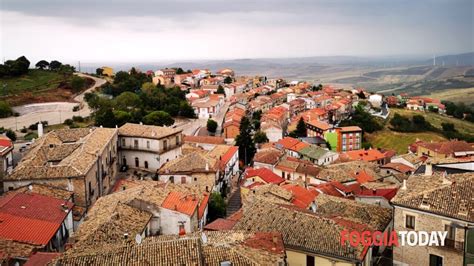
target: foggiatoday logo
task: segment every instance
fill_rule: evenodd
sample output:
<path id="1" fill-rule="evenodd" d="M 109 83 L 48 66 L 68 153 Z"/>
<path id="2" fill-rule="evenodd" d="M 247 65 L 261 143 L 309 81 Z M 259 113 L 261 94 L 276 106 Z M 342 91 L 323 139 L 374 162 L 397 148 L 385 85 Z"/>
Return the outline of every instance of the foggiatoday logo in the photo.
<path id="1" fill-rule="evenodd" d="M 362 231 L 364 232 L 343 230 L 340 234 L 341 245 L 346 245 L 348 244 L 353 247 L 359 246 L 361 244 L 365 246 L 416 246 L 444 246 L 447 235 L 447 231 L 433 231 L 429 232 L 425 231 L 388 231 L 384 232 L 378 231 Z"/>

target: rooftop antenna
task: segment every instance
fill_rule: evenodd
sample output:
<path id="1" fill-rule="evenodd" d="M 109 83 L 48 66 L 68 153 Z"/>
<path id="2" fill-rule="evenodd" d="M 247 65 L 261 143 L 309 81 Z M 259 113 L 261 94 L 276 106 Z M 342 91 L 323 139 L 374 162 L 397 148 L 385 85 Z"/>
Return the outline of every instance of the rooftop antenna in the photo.
<path id="1" fill-rule="evenodd" d="M 135 243 L 136 241 L 137 245 L 140 245 L 142 242 L 142 236 L 140 234 L 136 234 L 135 239 Z"/>

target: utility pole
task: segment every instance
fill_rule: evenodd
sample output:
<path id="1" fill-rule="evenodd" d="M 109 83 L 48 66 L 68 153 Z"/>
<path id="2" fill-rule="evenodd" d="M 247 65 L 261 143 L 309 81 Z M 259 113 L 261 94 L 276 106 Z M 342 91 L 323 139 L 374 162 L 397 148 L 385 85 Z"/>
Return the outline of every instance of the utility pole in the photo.
<path id="1" fill-rule="evenodd" d="M 78 72 L 81 72 L 81 65 L 79 60 L 78 63 Z"/>

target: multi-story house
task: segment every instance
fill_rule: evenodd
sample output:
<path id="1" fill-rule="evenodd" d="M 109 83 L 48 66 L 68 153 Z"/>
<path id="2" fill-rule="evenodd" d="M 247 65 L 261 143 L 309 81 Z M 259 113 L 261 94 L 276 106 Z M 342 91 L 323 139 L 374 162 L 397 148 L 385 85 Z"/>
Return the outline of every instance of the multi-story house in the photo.
<path id="1" fill-rule="evenodd" d="M 474 233 L 474 213 L 472 207 L 474 180 L 474 175 L 469 173 L 448 175 L 440 173 L 429 175 L 415 175 L 410 177 L 391 201 L 394 208 L 394 231 L 425 231 L 429 233 L 436 231 L 448 232 L 443 246 L 413 246 L 403 245 L 395 246 L 393 250 L 393 264 L 399 266 L 414 265 L 428 265 L 432 266 L 447 265 L 471 265 L 474 261 L 474 255 L 471 248 L 466 249 L 468 236 L 472 239 L 471 235 Z"/>
<path id="2" fill-rule="evenodd" d="M 79 207 L 75 213 L 76 218 L 80 219 L 86 210 L 101 196 L 108 194 L 114 184 L 117 170 L 117 151 L 118 129 L 100 128 L 81 128 L 77 129 L 62 129 L 49 132 L 34 142 L 30 150 L 19 163 L 12 173 L 3 179 L 3 187 L 5 191 L 11 190 L 34 183 L 44 184 L 68 190 L 73 192 L 74 204 Z"/>
<path id="3" fill-rule="evenodd" d="M 0 177 L 2 177 L 6 175 L 11 173 L 13 169 L 13 144 L 11 140 L 7 137 L 2 135 L 0 135 Z M 0 187 L 0 190 L 4 188 Z"/>
<path id="4" fill-rule="evenodd" d="M 155 172 L 165 163 L 176 158 L 181 155 L 182 137 L 182 130 L 173 128 L 127 123 L 118 129 L 119 136 L 119 151 L 120 165 L 148 171 Z"/>

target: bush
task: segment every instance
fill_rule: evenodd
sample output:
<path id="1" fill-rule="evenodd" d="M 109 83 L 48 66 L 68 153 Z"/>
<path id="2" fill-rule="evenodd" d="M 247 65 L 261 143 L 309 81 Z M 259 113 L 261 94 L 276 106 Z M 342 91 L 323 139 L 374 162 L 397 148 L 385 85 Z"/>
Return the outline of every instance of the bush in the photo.
<path id="1" fill-rule="evenodd" d="M 74 121 L 71 119 L 66 119 L 64 122 L 64 124 L 70 126 L 74 124 Z"/>
<path id="2" fill-rule="evenodd" d="M 3 118 L 11 116 L 13 113 L 12 109 L 8 102 L 4 101 L 0 101 L 0 117 Z"/>
<path id="3" fill-rule="evenodd" d="M 72 119 L 74 122 L 80 122 L 80 123 L 85 121 L 85 119 L 81 116 L 73 116 Z"/>
<path id="4" fill-rule="evenodd" d="M 22 133 L 27 133 L 28 129 L 25 127 L 24 127 L 19 131 Z"/>
<path id="5" fill-rule="evenodd" d="M 79 111 L 80 107 L 81 106 L 77 105 L 73 107 L 73 112 L 75 112 Z"/>
<path id="6" fill-rule="evenodd" d="M 215 133 L 217 129 L 218 125 L 217 122 L 211 119 L 208 119 L 207 124 L 207 130 L 212 133 Z"/>
<path id="7" fill-rule="evenodd" d="M 33 130 L 37 130 L 38 128 L 38 124 L 40 123 L 36 122 L 38 123 L 32 124 L 28 127 L 28 129 Z M 44 128 L 48 126 L 48 122 L 46 121 L 41 121 L 41 124 L 42 122 Z"/>
<path id="8" fill-rule="evenodd" d="M 7 129 L 6 134 L 6 136 L 12 140 L 12 141 L 16 141 L 17 139 L 16 133 L 12 130 L 11 129 Z"/>
<path id="9" fill-rule="evenodd" d="M 226 213 L 226 204 L 220 193 L 214 192 L 211 195 L 209 205 L 209 212 L 207 218 L 209 223 L 210 222 L 211 222 L 218 218 L 221 218 L 225 217 Z"/>

